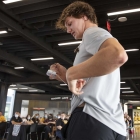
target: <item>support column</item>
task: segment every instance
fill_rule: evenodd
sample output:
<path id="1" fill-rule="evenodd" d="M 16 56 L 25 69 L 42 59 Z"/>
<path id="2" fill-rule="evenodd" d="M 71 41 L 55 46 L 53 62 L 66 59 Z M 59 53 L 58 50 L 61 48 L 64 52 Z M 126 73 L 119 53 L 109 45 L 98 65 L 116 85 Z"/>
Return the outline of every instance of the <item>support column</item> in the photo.
<path id="1" fill-rule="evenodd" d="M 5 113 L 5 109 L 7 97 L 8 87 L 9 89 L 9 84 L 4 83 L 0 83 L 0 111 L 4 114 Z"/>

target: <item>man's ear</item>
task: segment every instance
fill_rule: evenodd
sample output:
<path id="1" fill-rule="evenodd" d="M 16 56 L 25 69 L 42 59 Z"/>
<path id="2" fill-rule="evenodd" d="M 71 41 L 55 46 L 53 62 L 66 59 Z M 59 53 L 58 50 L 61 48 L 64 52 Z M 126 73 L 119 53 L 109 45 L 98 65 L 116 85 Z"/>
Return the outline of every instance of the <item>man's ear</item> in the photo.
<path id="1" fill-rule="evenodd" d="M 84 15 L 83 18 L 86 22 L 88 20 L 87 16 Z"/>

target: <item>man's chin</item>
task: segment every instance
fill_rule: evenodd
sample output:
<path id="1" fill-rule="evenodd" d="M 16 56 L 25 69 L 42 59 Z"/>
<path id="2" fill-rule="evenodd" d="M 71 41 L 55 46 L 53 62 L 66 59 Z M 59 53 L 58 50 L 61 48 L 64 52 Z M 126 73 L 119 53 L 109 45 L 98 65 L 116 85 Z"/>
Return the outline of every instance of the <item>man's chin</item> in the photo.
<path id="1" fill-rule="evenodd" d="M 81 38 L 74 36 L 75 41 L 76 40 L 81 39 Z"/>

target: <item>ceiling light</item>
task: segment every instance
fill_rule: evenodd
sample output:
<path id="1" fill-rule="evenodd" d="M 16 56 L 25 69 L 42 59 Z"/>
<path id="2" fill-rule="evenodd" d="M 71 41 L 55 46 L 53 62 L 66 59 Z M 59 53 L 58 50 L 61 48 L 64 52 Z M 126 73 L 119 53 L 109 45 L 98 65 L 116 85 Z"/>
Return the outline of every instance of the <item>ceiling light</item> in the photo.
<path id="1" fill-rule="evenodd" d="M 18 88 L 21 89 L 29 89 L 27 88 Z"/>
<path id="2" fill-rule="evenodd" d="M 127 51 L 125 52 L 134 51 L 139 51 L 139 49 L 129 49 L 124 51 Z"/>
<path id="3" fill-rule="evenodd" d="M 37 58 L 31 59 L 31 61 L 35 61 L 42 60 L 46 60 L 55 59 L 52 57 L 47 57 L 45 58 Z"/>
<path id="4" fill-rule="evenodd" d="M 8 28 L 8 31 L 12 31 L 12 29 Z"/>
<path id="5" fill-rule="evenodd" d="M 118 20 L 119 22 L 123 22 L 127 21 L 127 18 L 125 17 L 119 17 Z"/>
<path id="6" fill-rule="evenodd" d="M 39 90 L 29 90 L 29 92 L 37 92 Z"/>
<path id="7" fill-rule="evenodd" d="M 14 86 L 17 86 L 13 84 L 9 86 L 16 87 Z"/>
<path id="8" fill-rule="evenodd" d="M 0 31 L 0 35 L 1 34 L 9 33 L 7 31 Z"/>
<path id="9" fill-rule="evenodd" d="M 122 83 L 127 83 L 125 82 L 119 82 Z"/>
<path id="10" fill-rule="evenodd" d="M 14 69 L 23 69 L 25 67 L 14 67 Z"/>
<path id="11" fill-rule="evenodd" d="M 122 89 L 130 89 L 130 87 L 126 87 L 124 88 L 119 88 Z"/>
<path id="12" fill-rule="evenodd" d="M 140 101 L 128 101 L 131 102 L 137 102 L 135 103 L 139 102 L 140 102 Z"/>
<path id="13" fill-rule="evenodd" d="M 140 8 L 135 9 L 127 10 L 115 12 L 107 13 L 108 16 L 118 15 L 123 14 L 129 13 L 138 12 L 140 11 Z"/>
<path id="14" fill-rule="evenodd" d="M 11 89 L 19 89 L 17 88 L 8 88 Z"/>
<path id="15" fill-rule="evenodd" d="M 23 0 L 6 0 L 2 2 L 6 4 L 7 4 L 16 2 L 21 1 Z"/>
<path id="16" fill-rule="evenodd" d="M 122 91 L 122 93 L 133 93 L 135 91 Z"/>
<path id="17" fill-rule="evenodd" d="M 60 86 L 67 86 L 67 84 L 60 84 Z"/>
<path id="18" fill-rule="evenodd" d="M 60 46 L 69 45 L 77 44 L 80 44 L 82 41 L 77 41 L 73 42 L 61 43 L 57 44 Z"/>

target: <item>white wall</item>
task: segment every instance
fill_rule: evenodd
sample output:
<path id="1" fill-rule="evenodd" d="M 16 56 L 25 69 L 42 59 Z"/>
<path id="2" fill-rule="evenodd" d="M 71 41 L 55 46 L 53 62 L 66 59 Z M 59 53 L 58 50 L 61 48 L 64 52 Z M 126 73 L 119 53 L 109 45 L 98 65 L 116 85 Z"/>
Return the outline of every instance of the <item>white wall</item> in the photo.
<path id="1" fill-rule="evenodd" d="M 21 108 L 21 117 L 26 117 L 28 114 L 28 108 L 22 107 Z"/>
<path id="2" fill-rule="evenodd" d="M 128 115 L 128 106 L 124 104 L 124 113 L 127 113 Z"/>
<path id="3" fill-rule="evenodd" d="M 16 91 L 11 89 L 8 89 L 7 97 L 8 97 L 12 100 L 8 101 L 9 100 L 6 101 L 5 114 L 6 119 L 8 120 L 12 117 L 14 104 Z"/>

